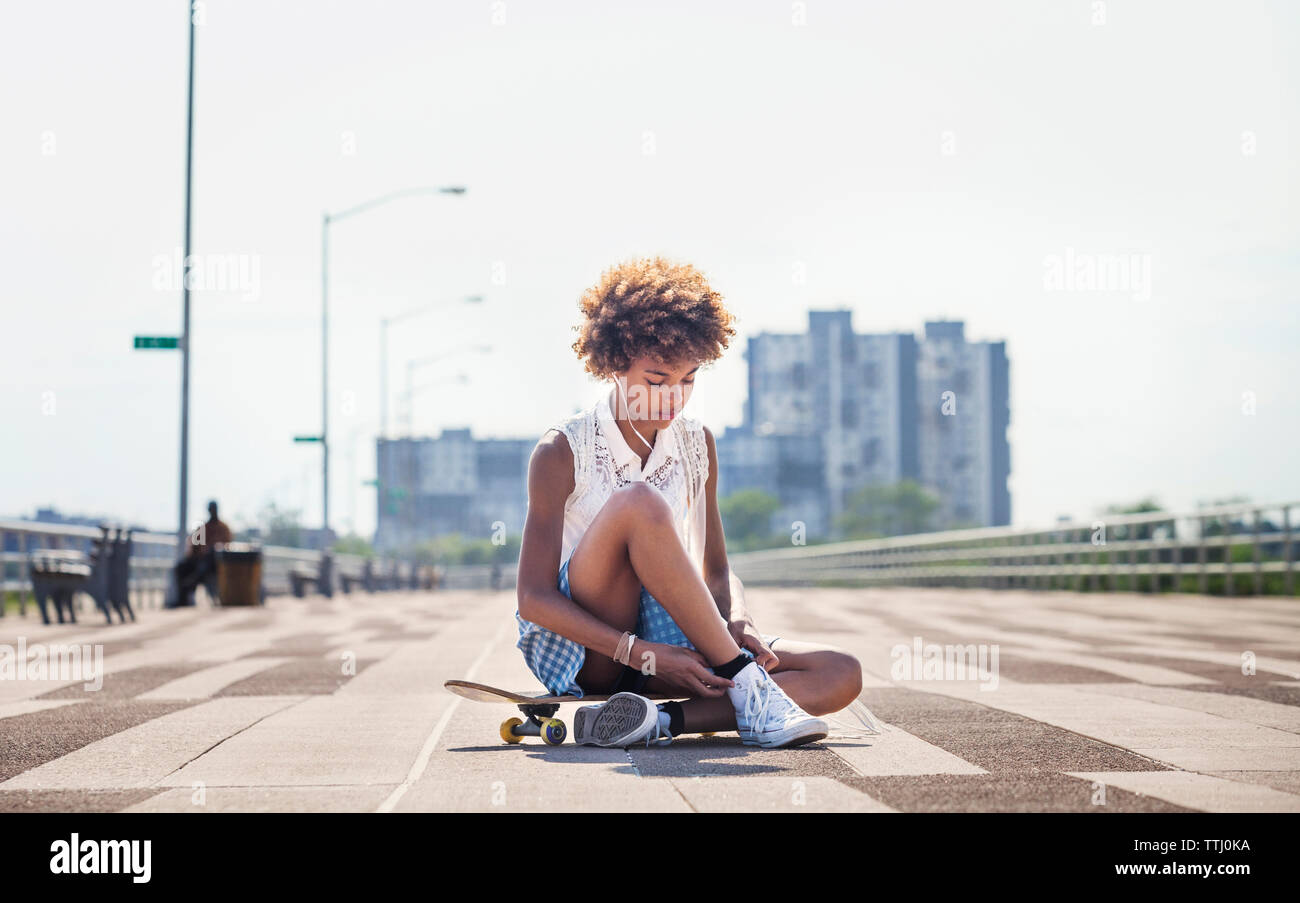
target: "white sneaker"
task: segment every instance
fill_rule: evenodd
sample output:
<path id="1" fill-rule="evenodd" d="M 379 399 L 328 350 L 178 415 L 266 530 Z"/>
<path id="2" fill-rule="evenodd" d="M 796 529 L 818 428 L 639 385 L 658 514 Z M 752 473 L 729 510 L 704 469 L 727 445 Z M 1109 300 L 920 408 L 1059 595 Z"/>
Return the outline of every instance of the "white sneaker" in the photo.
<path id="1" fill-rule="evenodd" d="M 613 694 L 607 702 L 579 708 L 574 717 L 574 740 L 576 744 L 608 747 L 624 747 L 643 742 L 664 745 L 657 706 L 651 700 L 630 691 Z M 666 740 L 671 743 L 671 734 Z"/>
<path id="2" fill-rule="evenodd" d="M 735 686 L 726 690 L 736 712 L 738 732 L 745 745 L 755 745 L 765 748 L 789 747 L 827 738 L 829 728 L 826 722 L 805 712 L 788 696 L 756 661 L 748 664 L 732 678 Z"/>

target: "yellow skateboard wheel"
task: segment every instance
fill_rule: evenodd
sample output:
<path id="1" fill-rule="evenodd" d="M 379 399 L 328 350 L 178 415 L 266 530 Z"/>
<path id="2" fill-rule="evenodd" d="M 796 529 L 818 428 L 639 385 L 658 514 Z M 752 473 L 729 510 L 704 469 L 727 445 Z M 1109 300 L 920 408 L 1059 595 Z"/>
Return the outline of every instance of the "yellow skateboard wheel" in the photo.
<path id="1" fill-rule="evenodd" d="M 517 744 L 522 741 L 522 737 L 515 735 L 513 729 L 523 723 L 522 719 L 516 717 L 512 717 L 503 722 L 500 726 L 499 730 L 501 738 L 508 744 Z"/>
<path id="2" fill-rule="evenodd" d="M 541 737 L 547 745 L 557 746 L 562 744 L 567 735 L 567 729 L 563 721 L 555 718 L 551 718 L 543 721 L 541 727 Z"/>
<path id="3" fill-rule="evenodd" d="M 704 732 L 700 735 L 703 737 L 710 737 L 715 736 L 715 732 L 709 731 L 711 732 Z"/>

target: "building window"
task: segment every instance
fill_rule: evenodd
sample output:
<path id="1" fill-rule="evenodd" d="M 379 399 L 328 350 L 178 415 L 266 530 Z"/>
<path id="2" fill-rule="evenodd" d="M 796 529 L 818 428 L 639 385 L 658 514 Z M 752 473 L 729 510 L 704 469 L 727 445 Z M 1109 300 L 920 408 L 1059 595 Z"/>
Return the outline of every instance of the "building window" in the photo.
<path id="1" fill-rule="evenodd" d="M 865 388 L 874 390 L 879 388 L 880 380 L 878 363 L 867 361 L 862 366 L 862 384 Z"/>
<path id="2" fill-rule="evenodd" d="M 858 408 L 853 400 L 845 400 L 841 406 L 841 424 L 844 428 L 851 429 L 856 429 L 859 425 L 860 421 Z"/>
<path id="3" fill-rule="evenodd" d="M 865 443 L 863 447 L 862 462 L 864 467 L 868 469 L 873 468 L 879 457 L 880 440 L 877 438 L 872 438 Z"/>

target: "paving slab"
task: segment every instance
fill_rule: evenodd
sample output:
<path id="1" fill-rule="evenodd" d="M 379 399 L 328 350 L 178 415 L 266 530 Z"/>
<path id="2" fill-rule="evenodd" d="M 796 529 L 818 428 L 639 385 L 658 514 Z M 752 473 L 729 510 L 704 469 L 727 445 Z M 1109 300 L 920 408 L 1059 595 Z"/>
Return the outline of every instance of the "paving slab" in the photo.
<path id="1" fill-rule="evenodd" d="M 984 775 L 937 775 L 860 777 L 845 779 L 845 783 L 902 812 L 928 813 L 949 812 L 995 812 L 1018 813 L 1048 812 L 1097 813 L 1196 811 L 1154 797 L 1150 797 L 1113 787 L 1109 788 L 1063 773 L 1000 773 Z"/>
<path id="2" fill-rule="evenodd" d="M 0 790 L 132 789 L 151 786 L 219 744 L 271 714 L 293 705 L 301 697 L 243 697 L 214 700 L 166 714 L 96 741 L 0 783 Z"/>
<path id="3" fill-rule="evenodd" d="M 1293 733 L 1300 733 L 1300 707 L 1280 704 L 1239 695 L 1231 695 L 1199 689 L 1133 684 L 1107 684 L 1074 687 L 1081 691 L 1134 698 L 1218 716 Z"/>
<path id="4" fill-rule="evenodd" d="M 60 699 L 44 698 L 42 699 L 23 699 L 0 704 L 0 719 L 12 717 L 73 704 L 81 701 L 77 699 Z"/>
<path id="5" fill-rule="evenodd" d="M 371 812 L 395 785 L 376 784 L 372 785 L 275 787 L 216 787 L 167 789 L 124 808 L 128 812 L 202 813 L 225 812 L 292 812 L 296 813 Z"/>
<path id="6" fill-rule="evenodd" d="M 1263 786 L 1243 783 L 1219 777 L 1183 771 L 1162 771 L 1141 773 L 1119 772 L 1074 773 L 1074 776 L 1165 800 L 1183 806 L 1209 812 L 1300 812 L 1300 796 Z"/>
<path id="7" fill-rule="evenodd" d="M 337 693 L 329 696 L 313 697 L 265 717 L 158 781 L 162 786 L 189 786 L 197 780 L 208 786 L 292 786 L 342 784 L 399 783 L 405 778 L 428 730 L 450 699 L 444 694 L 408 695 L 397 697 L 347 696 Z"/>
<path id="8" fill-rule="evenodd" d="M 827 744 L 836 755 L 845 760 L 858 776 L 944 774 L 986 774 L 985 770 L 893 725 L 883 724 L 880 737 L 855 742 L 834 742 Z"/>
<path id="9" fill-rule="evenodd" d="M 140 694 L 136 698 L 143 700 L 156 699 L 188 699 L 209 698 L 234 683 L 261 671 L 278 666 L 289 659 L 265 656 L 264 658 L 240 659 L 209 666 Z"/>
<path id="10" fill-rule="evenodd" d="M 528 692 L 542 692 L 515 647 L 514 592 L 442 591 L 276 599 L 258 609 L 145 610 L 129 625 L 0 623 L 0 640 L 104 644 L 105 689 L 89 694 L 74 681 L 0 681 L 0 811 L 884 811 L 1129 812 L 1292 810 L 1300 789 L 1300 611 L 1287 600 L 1186 597 L 922 588 L 747 588 L 747 602 L 763 632 L 842 648 L 864 665 L 863 701 L 884 726 L 877 737 L 834 731 L 826 741 L 792 750 L 746 748 L 733 733 L 682 737 L 669 748 L 608 749 L 502 743 L 497 730 L 515 707 L 467 702 L 444 691 L 443 681 L 459 677 Z M 1002 668 L 996 690 L 980 689 L 981 681 L 894 680 L 892 649 L 917 635 L 927 642 L 998 642 Z M 1255 652 L 1258 675 L 1241 675 L 1243 650 Z M 571 723 L 575 705 L 564 705 L 559 716 Z M 1097 805 L 1094 786 L 1106 788 L 1104 806 Z"/>
<path id="11" fill-rule="evenodd" d="M 833 812 L 886 813 L 895 811 L 878 800 L 842 782 L 826 777 L 794 777 L 752 776 L 748 777 L 708 777 L 667 779 L 696 812 L 749 812 L 828 813 Z"/>
<path id="12" fill-rule="evenodd" d="M 1134 752 L 1177 768 L 1205 772 L 1233 770 L 1246 771 L 1300 771 L 1300 745 L 1285 747 L 1274 746 L 1258 747 L 1236 745 L 1211 747 L 1161 747 L 1135 748 Z"/>
<path id="13" fill-rule="evenodd" d="M 630 813 L 689 812 L 692 808 L 669 781 L 616 777 L 588 772 L 582 776 L 516 776 L 502 772 L 494 780 L 490 774 L 477 770 L 464 777 L 432 777 L 417 784 L 401 799 L 394 812 L 605 812 Z"/>
<path id="14" fill-rule="evenodd" d="M 1212 771 L 1207 773 L 1233 781 L 1258 784 L 1276 789 L 1291 794 L 1300 795 L 1300 770 L 1276 771 L 1259 770 L 1251 771 L 1229 770 L 1231 771 Z"/>
<path id="15" fill-rule="evenodd" d="M 936 693 L 963 698 L 1049 724 L 1114 745 L 1132 749 L 1159 747 L 1214 750 L 1225 747 L 1293 747 L 1296 743 L 1295 734 L 1244 721 L 1178 707 L 1055 685 L 1022 685 L 1003 680 L 996 690 L 984 692 L 961 682 L 919 681 L 908 685 Z"/>

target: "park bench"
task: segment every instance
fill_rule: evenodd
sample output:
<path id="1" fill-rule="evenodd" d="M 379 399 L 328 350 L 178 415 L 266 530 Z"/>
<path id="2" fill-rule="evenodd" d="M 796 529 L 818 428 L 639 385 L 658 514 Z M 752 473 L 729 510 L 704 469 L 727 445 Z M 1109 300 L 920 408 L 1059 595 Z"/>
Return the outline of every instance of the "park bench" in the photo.
<path id="1" fill-rule="evenodd" d="M 373 570 L 371 562 L 368 558 L 359 569 L 346 570 L 340 566 L 339 571 L 339 577 L 342 590 L 345 594 L 350 594 L 354 586 L 362 588 L 369 592 L 373 592 Z"/>
<path id="2" fill-rule="evenodd" d="M 308 586 L 326 597 L 333 597 L 333 556 L 327 553 L 321 555 L 315 570 L 305 564 L 294 565 L 289 574 L 290 582 L 292 591 L 295 596 L 301 598 L 305 597 Z"/>
<path id="3" fill-rule="evenodd" d="M 295 565 L 291 570 L 289 575 L 292 592 L 295 597 L 302 598 L 306 596 L 308 588 L 315 589 L 319 579 L 318 571 L 305 565 Z"/>
<path id="4" fill-rule="evenodd" d="M 92 576 L 92 568 L 87 556 L 80 552 L 48 549 L 33 550 L 29 558 L 29 570 L 34 596 L 45 624 L 52 624 L 48 609 L 48 604 L 53 604 L 58 623 L 65 623 L 65 613 L 67 622 L 76 623 L 73 601 L 75 593 L 86 590 Z"/>
<path id="5" fill-rule="evenodd" d="M 89 556 L 79 551 L 51 549 L 35 549 L 29 557 L 33 590 L 45 624 L 51 623 L 47 606 L 53 604 L 58 623 L 76 623 L 74 600 L 77 592 L 85 592 L 90 596 L 109 624 L 113 623 L 112 612 L 116 612 L 120 623 L 135 619 L 129 596 L 130 559 L 132 552 L 131 532 L 118 529 L 112 537 L 108 526 L 100 526 L 101 535 L 92 540 L 92 550 Z"/>
<path id="6" fill-rule="evenodd" d="M 136 620 L 129 598 L 130 560 L 133 552 L 132 531 L 118 528 L 111 540 L 108 526 L 100 526 L 101 536 L 93 540 L 94 575 L 89 591 L 108 623 L 112 623 L 110 608 L 118 614 L 119 623 L 125 623 L 129 615 L 131 622 Z"/>

